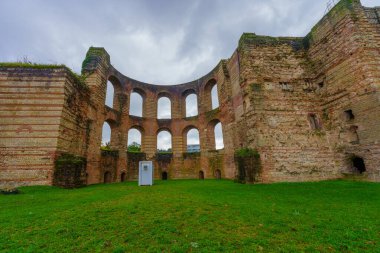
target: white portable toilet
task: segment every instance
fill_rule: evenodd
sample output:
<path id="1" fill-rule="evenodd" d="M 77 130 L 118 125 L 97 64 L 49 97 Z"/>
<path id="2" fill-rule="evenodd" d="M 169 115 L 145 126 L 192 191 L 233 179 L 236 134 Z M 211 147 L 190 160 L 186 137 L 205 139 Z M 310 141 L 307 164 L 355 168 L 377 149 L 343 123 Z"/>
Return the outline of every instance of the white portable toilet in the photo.
<path id="1" fill-rule="evenodd" d="M 152 161 L 140 161 L 139 164 L 139 186 L 142 186 L 153 185 L 153 165 Z"/>

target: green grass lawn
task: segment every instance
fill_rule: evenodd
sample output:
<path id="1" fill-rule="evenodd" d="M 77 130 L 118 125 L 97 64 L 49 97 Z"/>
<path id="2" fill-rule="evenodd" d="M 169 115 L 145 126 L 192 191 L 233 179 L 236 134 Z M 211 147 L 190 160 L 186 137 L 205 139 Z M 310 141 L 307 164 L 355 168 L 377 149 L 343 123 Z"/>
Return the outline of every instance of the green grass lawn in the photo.
<path id="1" fill-rule="evenodd" d="M 138 187 L 136 182 L 91 186 L 81 189 L 69 190 L 42 186 L 21 188 L 22 194 L 16 195 L 0 195 L 0 252 L 257 252 L 364 252 L 380 252 L 380 184 L 348 181 L 332 181 L 313 183 L 287 183 L 267 185 L 243 185 L 224 180 L 179 180 L 177 181 L 157 181 L 153 187 Z"/>

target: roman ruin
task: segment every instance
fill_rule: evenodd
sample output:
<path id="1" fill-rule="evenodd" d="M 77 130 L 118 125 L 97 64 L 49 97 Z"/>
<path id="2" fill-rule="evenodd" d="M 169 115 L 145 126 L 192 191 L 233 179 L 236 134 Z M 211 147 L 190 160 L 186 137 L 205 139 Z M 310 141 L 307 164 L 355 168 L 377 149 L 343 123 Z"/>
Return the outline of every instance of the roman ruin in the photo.
<path id="1" fill-rule="evenodd" d="M 0 63 L 0 185 L 56 185 L 66 187 L 74 187 L 90 184 L 136 180 L 138 176 L 138 161 L 153 160 L 157 179 L 199 179 L 218 178 L 235 179 L 255 167 L 257 173 L 246 180 L 266 183 L 286 181 L 311 181 L 344 178 L 353 175 L 369 181 L 380 181 L 380 8 L 364 8 L 358 0 L 340 0 L 312 29 L 306 37 L 271 37 L 245 33 L 241 36 L 237 48 L 229 59 L 221 60 L 217 66 L 206 75 L 192 82 L 175 85 L 150 84 L 128 78 L 112 66 L 110 56 L 104 48 L 90 47 L 83 62 L 81 76 L 77 75 L 65 66 L 12 63 Z M 127 152 L 128 133 L 131 128 L 141 132 L 141 152 Z M 172 152 L 157 152 L 157 135 L 163 131 L 169 132 L 172 140 Z M 199 130 L 200 152 L 187 152 L 187 133 L 193 129 Z M 158 100 L 164 97 L 170 99 L 171 119 L 157 119 Z M 142 97 L 142 117 L 130 115 L 130 99 L 133 92 Z M 186 117 L 186 98 L 194 93 L 198 99 L 198 115 Z M 109 150 L 100 150 L 104 122 L 111 126 L 111 138 Z M 224 148 L 219 150 L 215 148 L 214 127 L 220 123 L 222 127 Z M 105 105 L 107 82 L 112 83 L 114 94 L 113 107 Z M 253 150 L 254 154 L 238 162 L 237 151 Z M 217 86 L 219 106 L 213 109 L 211 90 Z"/>

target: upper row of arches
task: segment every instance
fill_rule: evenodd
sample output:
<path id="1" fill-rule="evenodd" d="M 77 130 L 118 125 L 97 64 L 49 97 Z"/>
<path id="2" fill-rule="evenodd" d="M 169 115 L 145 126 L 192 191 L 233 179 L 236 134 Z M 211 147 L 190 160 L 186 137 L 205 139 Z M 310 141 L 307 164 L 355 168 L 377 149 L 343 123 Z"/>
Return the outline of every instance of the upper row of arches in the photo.
<path id="1" fill-rule="evenodd" d="M 130 100 L 129 115 L 143 117 L 144 113 L 144 109 L 145 97 L 144 92 L 137 89 L 131 91 Z M 159 95 L 157 102 L 157 115 L 156 115 L 158 119 L 172 119 L 172 102 L 169 94 L 163 94 Z M 190 90 L 185 92 L 184 92 L 183 96 L 185 99 L 184 109 L 185 107 L 184 117 L 190 117 L 197 116 L 199 112 L 198 107 L 198 97 L 195 91 Z M 211 110 L 215 109 L 219 107 L 218 85 L 214 79 L 208 85 L 205 90 L 207 98 L 211 100 Z M 113 82 L 109 80 L 107 83 L 105 105 L 111 108 L 115 107 L 114 99 L 115 97 L 115 88 Z"/>
<path id="2" fill-rule="evenodd" d="M 200 138 L 199 131 L 196 127 L 192 126 L 187 126 L 183 131 L 182 135 L 183 141 L 185 148 L 184 152 L 195 152 L 200 151 Z M 213 148 L 216 150 L 223 149 L 224 147 L 222 124 L 219 120 L 214 120 L 209 123 L 209 129 L 214 133 L 205 139 L 209 139 L 209 148 Z M 156 147 L 158 152 L 162 151 L 166 152 L 167 151 L 172 152 L 172 132 L 168 129 L 159 129 L 157 132 L 157 138 Z M 129 129 L 128 134 L 128 148 L 133 145 L 133 148 L 138 148 L 140 152 L 142 149 L 144 128 L 134 126 Z M 107 121 L 103 123 L 102 134 L 102 146 L 107 146 L 111 144 L 112 129 L 109 123 Z"/>

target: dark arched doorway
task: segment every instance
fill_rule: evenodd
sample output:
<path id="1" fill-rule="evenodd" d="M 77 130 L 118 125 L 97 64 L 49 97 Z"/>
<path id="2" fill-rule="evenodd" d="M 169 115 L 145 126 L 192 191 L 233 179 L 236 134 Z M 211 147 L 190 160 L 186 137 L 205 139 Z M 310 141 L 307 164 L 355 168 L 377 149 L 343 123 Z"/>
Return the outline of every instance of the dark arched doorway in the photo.
<path id="1" fill-rule="evenodd" d="M 352 157 L 352 163 L 353 169 L 355 173 L 359 173 L 361 174 L 366 171 L 366 168 L 363 158 L 357 156 L 353 156 L 355 157 Z"/>
<path id="2" fill-rule="evenodd" d="M 203 171 L 199 171 L 199 179 L 203 180 L 204 178 L 204 172 Z"/>
<path id="3" fill-rule="evenodd" d="M 215 172 L 215 178 L 218 180 L 222 179 L 221 178 L 221 172 L 218 168 Z"/>
<path id="4" fill-rule="evenodd" d="M 168 173 L 164 171 L 163 173 L 162 171 L 162 180 L 167 180 L 168 178 Z"/>
<path id="5" fill-rule="evenodd" d="M 126 178 L 126 173 L 124 172 L 122 173 L 121 174 L 121 182 L 124 182 Z"/>
<path id="6" fill-rule="evenodd" d="M 111 173 L 108 171 L 104 173 L 104 183 L 111 183 Z"/>

